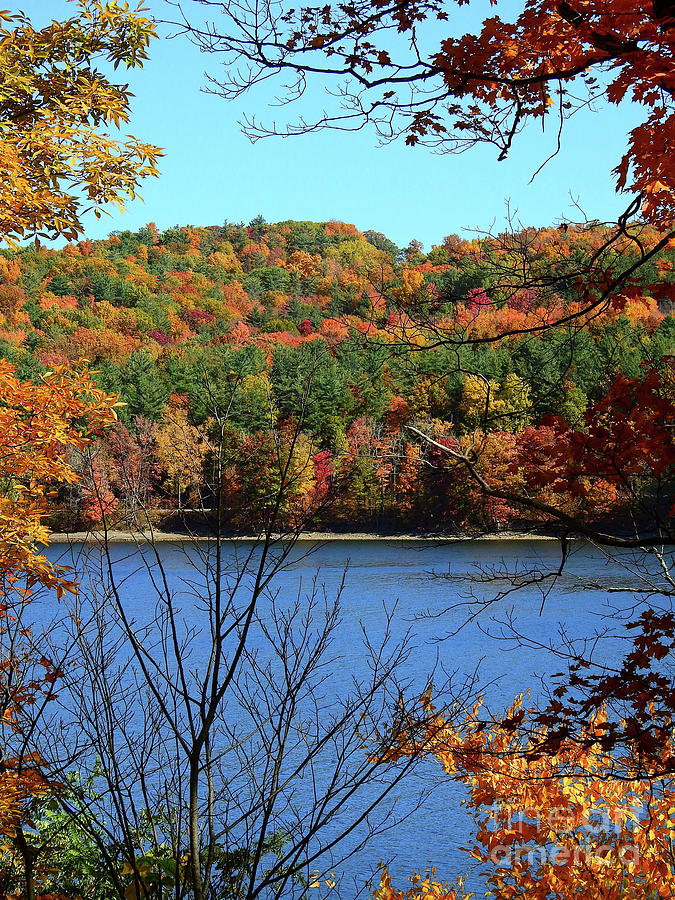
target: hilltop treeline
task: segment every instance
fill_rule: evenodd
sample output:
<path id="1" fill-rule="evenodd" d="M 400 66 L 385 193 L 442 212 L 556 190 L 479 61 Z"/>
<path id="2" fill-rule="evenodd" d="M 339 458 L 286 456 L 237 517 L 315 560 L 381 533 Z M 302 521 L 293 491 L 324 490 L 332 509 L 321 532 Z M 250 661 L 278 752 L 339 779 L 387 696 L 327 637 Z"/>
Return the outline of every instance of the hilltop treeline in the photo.
<path id="1" fill-rule="evenodd" d="M 675 349 L 675 321 L 670 313 L 671 264 L 667 254 L 658 271 L 642 266 L 643 283 L 662 285 L 658 293 L 635 284 L 580 322 L 564 315 L 578 305 L 583 261 L 608 239 L 602 226 L 526 230 L 505 239 L 464 240 L 452 234 L 426 254 L 416 241 L 401 250 L 382 235 L 339 222 L 282 222 L 271 226 L 258 217 L 247 226 L 175 227 L 160 233 L 154 225 L 54 250 L 32 245 L 0 254 L 0 353 L 17 366 L 19 376 L 35 380 L 55 367 L 85 359 L 101 387 L 120 396 L 119 423 L 89 458 L 76 461 L 84 479 L 61 495 L 61 524 L 66 527 L 95 524 L 105 515 L 130 520 L 140 509 L 170 511 L 214 506 L 214 493 L 221 490 L 231 530 L 251 529 L 261 520 L 284 465 L 297 475 L 285 501 L 288 515 L 321 503 L 335 484 L 341 487 L 316 520 L 322 527 L 433 531 L 468 526 L 488 528 L 523 516 L 502 500 L 485 499 L 467 473 L 416 441 L 410 423 L 440 441 L 481 442 L 481 457 L 487 469 L 521 488 L 535 456 L 541 468 L 619 384 L 637 380 Z M 585 503 L 600 515 L 617 513 L 612 485 L 595 483 L 592 491 L 576 492 L 569 504 Z M 213 483 L 213 423 L 225 415 L 228 459 Z M 506 257 L 516 253 L 527 259 L 527 278 L 506 280 Z M 441 341 L 423 326 L 426 321 L 453 323 Z M 562 324 L 540 330 L 546 320 Z"/>

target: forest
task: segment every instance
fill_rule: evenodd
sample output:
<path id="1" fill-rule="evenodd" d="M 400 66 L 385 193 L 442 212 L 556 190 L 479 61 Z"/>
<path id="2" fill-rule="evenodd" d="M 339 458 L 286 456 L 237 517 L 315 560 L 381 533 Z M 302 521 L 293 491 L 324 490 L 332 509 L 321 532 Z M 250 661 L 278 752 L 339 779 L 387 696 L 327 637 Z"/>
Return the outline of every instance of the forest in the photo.
<path id="1" fill-rule="evenodd" d="M 83 240 L 56 251 L 38 245 L 3 251 L 0 265 L 1 353 L 24 379 L 38 380 L 49 370 L 86 360 L 100 389 L 119 396 L 119 423 L 73 464 L 81 479 L 64 491 L 53 520 L 58 531 L 100 526 L 102 515 L 122 529 L 136 523 L 140 508 L 155 525 L 179 528 L 183 510 L 213 508 L 209 424 L 213 425 L 208 396 L 228 404 L 228 461 L 221 487 L 227 495 L 227 528 L 251 533 L 261 526 L 280 476 L 272 428 L 286 441 L 299 428 L 293 449 L 294 486 L 284 504 L 291 519 L 316 506 L 318 530 L 449 533 L 536 525 L 540 517 L 499 498 L 487 498 L 462 468 L 439 465 L 441 450 L 420 445 L 409 425 L 441 442 L 454 434 L 464 447 L 481 440 L 481 470 L 508 473 L 506 485 L 514 492 L 525 485 L 543 499 L 552 490 L 550 473 L 613 395 L 658 370 L 675 350 L 673 250 L 668 250 L 598 313 L 579 318 L 579 267 L 611 238 L 609 228 L 598 225 L 539 229 L 468 241 L 451 234 L 426 254 L 416 241 L 401 250 L 383 235 L 335 221 L 266 223 L 260 216 L 246 226 L 176 227 L 160 233 L 152 223 L 137 233 L 119 232 L 102 241 Z M 607 476 L 579 486 L 582 472 L 557 500 L 596 519 L 627 516 L 633 499 Z M 529 269 L 526 284 L 506 284 L 502 274 L 526 255 Z M 635 261 L 635 249 L 611 246 L 626 267 Z M 340 483 L 339 495 L 319 510 L 331 484 Z M 641 226 L 641 241 L 655 244 L 659 234 Z M 656 502 L 645 481 L 641 503 Z M 452 339 L 433 339 L 451 327 Z M 425 318 L 433 314 L 433 335 Z"/>

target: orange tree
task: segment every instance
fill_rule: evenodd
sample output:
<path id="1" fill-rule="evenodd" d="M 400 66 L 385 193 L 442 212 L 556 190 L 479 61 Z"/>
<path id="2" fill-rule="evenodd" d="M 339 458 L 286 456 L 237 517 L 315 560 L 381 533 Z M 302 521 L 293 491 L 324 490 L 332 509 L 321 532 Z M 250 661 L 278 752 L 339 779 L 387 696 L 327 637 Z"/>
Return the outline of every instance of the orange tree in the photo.
<path id="1" fill-rule="evenodd" d="M 129 136 L 123 141 L 111 132 L 129 121 L 131 95 L 127 85 L 113 81 L 103 73 L 105 68 L 142 66 L 155 30 L 140 4 L 134 9 L 116 0 L 75 0 L 76 16 L 36 29 L 22 12 L 12 16 L 0 10 L 0 229 L 0 239 L 8 240 L 35 235 L 75 239 L 82 232 L 82 215 L 92 208 L 97 216 L 101 206 L 113 202 L 121 207 L 127 198 L 133 198 L 140 178 L 157 174 L 158 148 Z"/>
<path id="2" fill-rule="evenodd" d="M 143 66 L 155 28 L 140 4 L 134 8 L 117 0 L 75 0 L 73 17 L 35 29 L 25 14 L 0 13 L 0 240 L 10 243 L 27 236 L 76 238 L 82 231 L 82 215 L 112 202 L 122 207 L 144 177 L 157 174 L 159 148 L 133 138 L 119 139 L 112 132 L 129 121 L 131 95 L 126 84 L 115 83 L 102 70 Z M 83 367 L 57 368 L 34 383 L 20 381 L 12 364 L 0 359 L 0 726 L 3 740 L 0 755 L 0 892 L 3 897 L 36 898 L 44 874 L 40 848 L 30 845 L 31 810 L 35 802 L 57 790 L 37 756 L 30 752 L 30 733 L 44 705 L 55 697 L 54 686 L 60 674 L 59 662 L 39 654 L 24 623 L 24 609 L 38 586 L 53 590 L 57 598 L 77 588 L 69 571 L 48 561 L 40 547 L 48 543 L 50 499 L 60 486 L 79 479 L 68 457 L 73 450 L 83 450 L 93 437 L 114 422 L 116 398 L 101 391 Z"/>
<path id="3" fill-rule="evenodd" d="M 675 788 L 672 777 L 644 780 L 643 761 L 632 752 L 610 755 L 601 747 L 607 721 L 602 710 L 594 715 L 580 741 L 558 740 L 553 750 L 547 728 L 531 718 L 521 695 L 505 714 L 493 720 L 478 701 L 459 725 L 437 712 L 428 695 L 422 698 L 420 725 L 411 717 L 409 731 L 400 734 L 383 755 L 392 760 L 411 756 L 434 756 L 448 776 L 464 785 L 468 792 L 467 804 L 475 821 L 475 842 L 467 849 L 487 878 L 488 895 L 496 900 L 515 900 L 519 898 L 607 900 L 670 897 L 675 886 Z M 412 887 L 405 892 L 392 887 L 390 876 L 385 868 L 374 900 L 412 900 L 416 897 L 467 898 L 461 877 L 453 886 L 439 882 L 432 873 L 412 875 Z M 664 764 L 675 748 L 668 739 L 658 748 Z"/>
<path id="4" fill-rule="evenodd" d="M 70 448 L 84 449 L 93 436 L 114 422 L 116 397 L 106 394 L 95 386 L 92 376 L 83 367 L 70 369 L 61 366 L 45 375 L 38 384 L 18 380 L 14 366 L 5 360 L 0 361 L 0 579 L 24 577 L 30 587 L 38 583 L 54 589 L 58 596 L 75 588 L 60 568 L 50 563 L 37 547 L 48 543 L 49 530 L 46 518 L 50 511 L 50 497 L 55 486 L 73 483 L 79 478 L 67 455 Z"/>
<path id="5" fill-rule="evenodd" d="M 37 587 L 52 589 L 57 597 L 77 589 L 71 572 L 50 562 L 41 549 L 49 540 L 48 516 L 51 510 L 51 498 L 59 486 L 79 480 L 69 460 L 69 451 L 84 449 L 93 437 L 115 421 L 115 398 L 100 391 L 84 368 L 58 369 L 44 376 L 40 383 L 20 382 L 12 365 L 0 359 L 0 727 L 2 731 L 2 750 L 0 754 L 0 890 L 3 896 L 35 897 L 42 873 L 39 848 L 31 846 L 30 830 L 32 805 L 57 790 L 35 754 L 30 752 L 30 732 L 44 705 L 55 698 L 55 685 L 60 675 L 60 662 L 37 651 L 24 618 L 25 607 Z"/>

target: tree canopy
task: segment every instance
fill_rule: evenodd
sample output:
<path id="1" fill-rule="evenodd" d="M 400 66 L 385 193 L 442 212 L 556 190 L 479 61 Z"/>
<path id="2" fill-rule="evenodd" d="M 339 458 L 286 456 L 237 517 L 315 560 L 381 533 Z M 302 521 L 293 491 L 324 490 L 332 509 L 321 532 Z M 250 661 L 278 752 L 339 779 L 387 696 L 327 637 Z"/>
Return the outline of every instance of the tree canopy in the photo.
<path id="1" fill-rule="evenodd" d="M 155 29 L 140 3 L 135 9 L 115 0 L 76 0 L 77 13 L 67 20 L 55 21 L 40 29 L 34 28 L 26 15 L 2 13 L 0 19 L 0 236 L 4 242 L 31 236 L 77 238 L 83 231 L 83 215 L 92 209 L 96 215 L 110 202 L 122 208 L 126 199 L 134 197 L 139 180 L 158 173 L 159 148 L 130 136 L 121 138 L 118 130 L 129 122 L 131 95 L 127 84 L 115 82 L 105 71 L 143 66 Z"/>

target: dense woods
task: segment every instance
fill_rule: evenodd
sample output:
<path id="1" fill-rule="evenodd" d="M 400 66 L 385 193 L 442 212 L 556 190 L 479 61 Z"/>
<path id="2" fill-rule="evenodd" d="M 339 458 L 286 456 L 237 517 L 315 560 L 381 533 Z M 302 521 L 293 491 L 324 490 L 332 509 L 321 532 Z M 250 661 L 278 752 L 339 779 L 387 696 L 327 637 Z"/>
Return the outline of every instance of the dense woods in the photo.
<path id="1" fill-rule="evenodd" d="M 214 507 L 213 446 L 214 405 L 227 411 L 228 459 L 221 482 L 229 530 L 252 530 L 262 524 L 267 500 L 274 492 L 278 445 L 300 429 L 293 450 L 296 484 L 285 502 L 288 516 L 317 506 L 316 526 L 337 530 L 447 531 L 537 522 L 543 515 L 502 498 L 487 498 L 465 469 L 443 459 L 442 448 L 419 444 L 411 425 L 436 440 L 479 449 L 481 471 L 514 494 L 526 487 L 531 497 L 597 518 L 618 517 L 655 502 L 655 476 L 671 463 L 670 432 L 643 437 L 661 444 L 652 453 L 652 473 L 640 473 L 629 491 L 597 458 L 593 470 L 584 441 L 604 410 L 639 394 L 640 414 L 659 430 L 653 412 L 669 389 L 675 334 L 671 267 L 675 254 L 666 250 L 599 311 L 584 311 L 579 272 L 585 259 L 602 249 L 612 232 L 600 225 L 541 229 L 467 241 L 451 234 L 427 253 L 415 242 L 400 250 L 384 236 L 335 221 L 266 223 L 260 218 L 246 226 L 176 227 L 161 233 L 151 224 L 137 233 L 114 233 L 105 241 L 79 241 L 57 251 L 38 246 L 2 251 L 0 292 L 2 353 L 25 379 L 37 380 L 50 370 L 86 359 L 101 390 L 120 396 L 119 424 L 92 450 L 71 462 L 84 478 L 61 494 L 57 525 L 69 529 L 99 525 L 104 512 L 111 524 L 131 524 L 141 507 L 154 522 L 178 524 L 181 510 Z M 505 281 L 504 272 L 526 253 L 532 286 Z M 613 251 L 628 266 L 638 254 L 627 241 Z M 660 235 L 643 225 L 638 232 L 644 245 L 656 244 Z M 645 423 L 631 421 L 631 442 Z M 338 483 L 340 488 L 327 506 L 321 502 Z"/>

